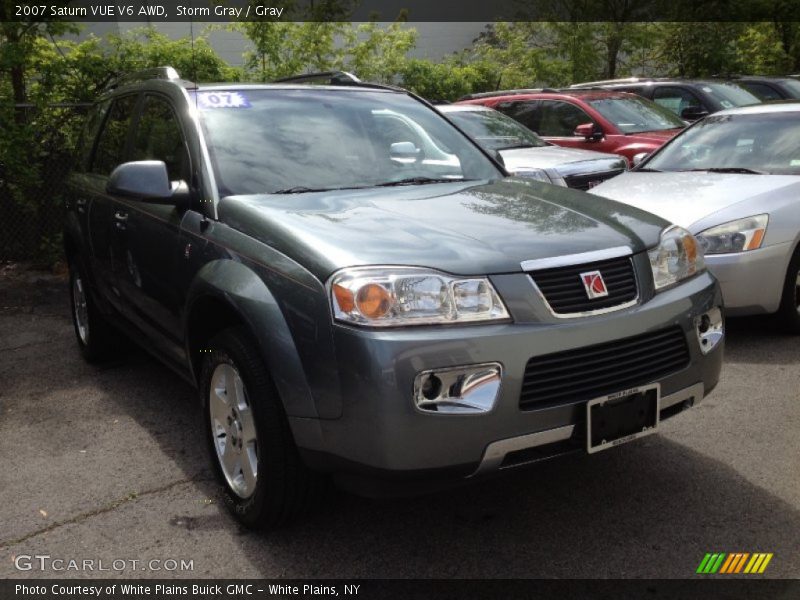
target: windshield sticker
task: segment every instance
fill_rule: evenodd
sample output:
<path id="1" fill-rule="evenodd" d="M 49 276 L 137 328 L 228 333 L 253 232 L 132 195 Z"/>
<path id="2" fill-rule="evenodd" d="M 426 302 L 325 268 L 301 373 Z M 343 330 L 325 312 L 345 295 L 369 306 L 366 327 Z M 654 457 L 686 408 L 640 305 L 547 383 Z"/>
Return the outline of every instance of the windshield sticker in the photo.
<path id="1" fill-rule="evenodd" d="M 800 160 L 796 159 L 792 159 L 790 162 L 790 166 L 794 167 L 799 166 L 800 166 Z"/>
<path id="2" fill-rule="evenodd" d="M 228 108 L 250 108 L 251 105 L 245 96 L 238 92 L 202 92 L 197 94 L 198 104 L 200 108 L 205 109 Z"/>

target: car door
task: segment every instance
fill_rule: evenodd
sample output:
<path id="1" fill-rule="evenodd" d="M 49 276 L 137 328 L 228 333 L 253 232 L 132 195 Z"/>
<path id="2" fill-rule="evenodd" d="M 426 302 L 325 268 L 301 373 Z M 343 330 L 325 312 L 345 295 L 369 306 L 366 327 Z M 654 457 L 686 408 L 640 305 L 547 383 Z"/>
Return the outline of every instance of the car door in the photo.
<path id="1" fill-rule="evenodd" d="M 182 250 L 180 228 L 187 207 L 164 201 L 157 202 L 133 197 L 119 198 L 115 246 L 121 251 L 114 255 L 114 270 L 123 305 L 124 315 L 153 342 L 155 348 L 168 358 L 182 362 L 184 355 L 180 319 L 180 293 L 175 281 L 175 273 Z M 184 133 L 180 122 L 168 98 L 157 94 L 146 94 L 134 126 L 129 157 L 131 161 L 151 160 L 164 161 L 172 184 L 191 181 L 191 163 Z"/>
<path id="2" fill-rule="evenodd" d="M 548 141 L 561 146 L 590 150 L 612 152 L 615 145 L 609 138 L 609 132 L 605 131 L 601 124 L 580 107 L 570 102 L 559 100 L 541 100 L 539 108 L 539 135 L 543 137 Z M 593 124 L 596 131 L 602 132 L 602 138 L 591 140 L 579 135 L 575 135 L 575 129 L 582 124 Z"/>
<path id="3" fill-rule="evenodd" d="M 114 263 L 115 255 L 121 250 L 114 245 L 116 240 L 115 232 L 118 222 L 115 217 L 120 210 L 116 200 L 105 191 L 110 173 L 125 160 L 130 131 L 130 127 L 139 97 L 137 93 L 114 98 L 109 107 L 93 150 L 87 173 L 83 183 L 85 198 L 76 198 L 76 203 L 84 199 L 84 209 L 88 211 L 87 221 L 91 251 L 91 266 L 94 282 L 100 295 L 117 309 L 121 308 L 119 291 L 115 283 Z"/>

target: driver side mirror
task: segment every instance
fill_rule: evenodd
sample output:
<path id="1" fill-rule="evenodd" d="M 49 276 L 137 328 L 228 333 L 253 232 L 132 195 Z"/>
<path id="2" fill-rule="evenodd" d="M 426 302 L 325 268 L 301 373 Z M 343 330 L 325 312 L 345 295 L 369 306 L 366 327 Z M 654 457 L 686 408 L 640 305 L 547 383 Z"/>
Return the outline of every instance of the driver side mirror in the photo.
<path id="1" fill-rule="evenodd" d="M 698 106 L 691 106 L 682 110 L 680 114 L 681 118 L 688 121 L 694 121 L 707 116 L 709 112 Z"/>
<path id="2" fill-rule="evenodd" d="M 604 136 L 603 131 L 594 123 L 585 123 L 577 126 L 572 135 L 582 137 L 587 141 L 600 141 Z"/>
<path id="3" fill-rule="evenodd" d="M 164 204 L 174 204 L 179 205 L 188 204 L 189 194 L 188 185 L 182 181 L 172 184 L 169 179 L 166 164 L 162 161 L 147 160 L 149 161 L 134 161 L 121 164 L 112 171 L 106 186 L 106 190 L 109 194 L 132 197 L 138 200 Z"/>

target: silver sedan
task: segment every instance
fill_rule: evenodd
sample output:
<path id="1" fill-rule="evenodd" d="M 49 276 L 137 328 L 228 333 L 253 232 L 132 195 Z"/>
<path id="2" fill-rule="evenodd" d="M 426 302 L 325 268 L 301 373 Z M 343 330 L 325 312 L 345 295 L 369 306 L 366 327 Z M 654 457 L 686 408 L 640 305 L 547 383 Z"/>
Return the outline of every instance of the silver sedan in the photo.
<path id="1" fill-rule="evenodd" d="M 722 111 L 700 121 L 677 136 L 631 171 L 595 187 L 590 192 L 652 212 L 686 228 L 697 236 L 705 252 L 707 266 L 720 281 L 728 315 L 776 313 L 787 330 L 800 334 L 800 101 L 737 108 Z"/>

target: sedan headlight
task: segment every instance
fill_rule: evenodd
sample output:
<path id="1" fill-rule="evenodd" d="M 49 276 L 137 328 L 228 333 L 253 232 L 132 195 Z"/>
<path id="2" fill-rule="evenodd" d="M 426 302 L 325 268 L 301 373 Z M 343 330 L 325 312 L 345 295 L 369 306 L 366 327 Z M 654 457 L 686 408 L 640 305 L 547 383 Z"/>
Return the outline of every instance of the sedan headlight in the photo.
<path id="1" fill-rule="evenodd" d="M 373 327 L 382 327 L 504 320 L 509 318 L 508 312 L 488 279 L 479 277 L 461 278 L 426 269 L 406 267 L 366 267 L 341 270 L 330 281 L 331 298 L 335 320 Z"/>
<path id="2" fill-rule="evenodd" d="M 696 238 L 686 230 L 680 227 L 674 226 L 662 231 L 659 245 L 648 252 L 656 290 L 662 290 L 705 270 L 705 265 L 702 251 Z"/>
<path id="3" fill-rule="evenodd" d="M 550 173 L 544 169 L 527 168 L 523 167 L 511 171 L 511 174 L 516 176 L 535 180 L 561 186 L 566 186 L 566 182 L 561 176 L 556 173 Z"/>
<path id="4" fill-rule="evenodd" d="M 768 214 L 763 214 L 733 221 L 710 228 L 698 234 L 697 238 L 706 254 L 719 254 L 744 252 L 760 248 L 764 239 L 768 222 Z"/>

